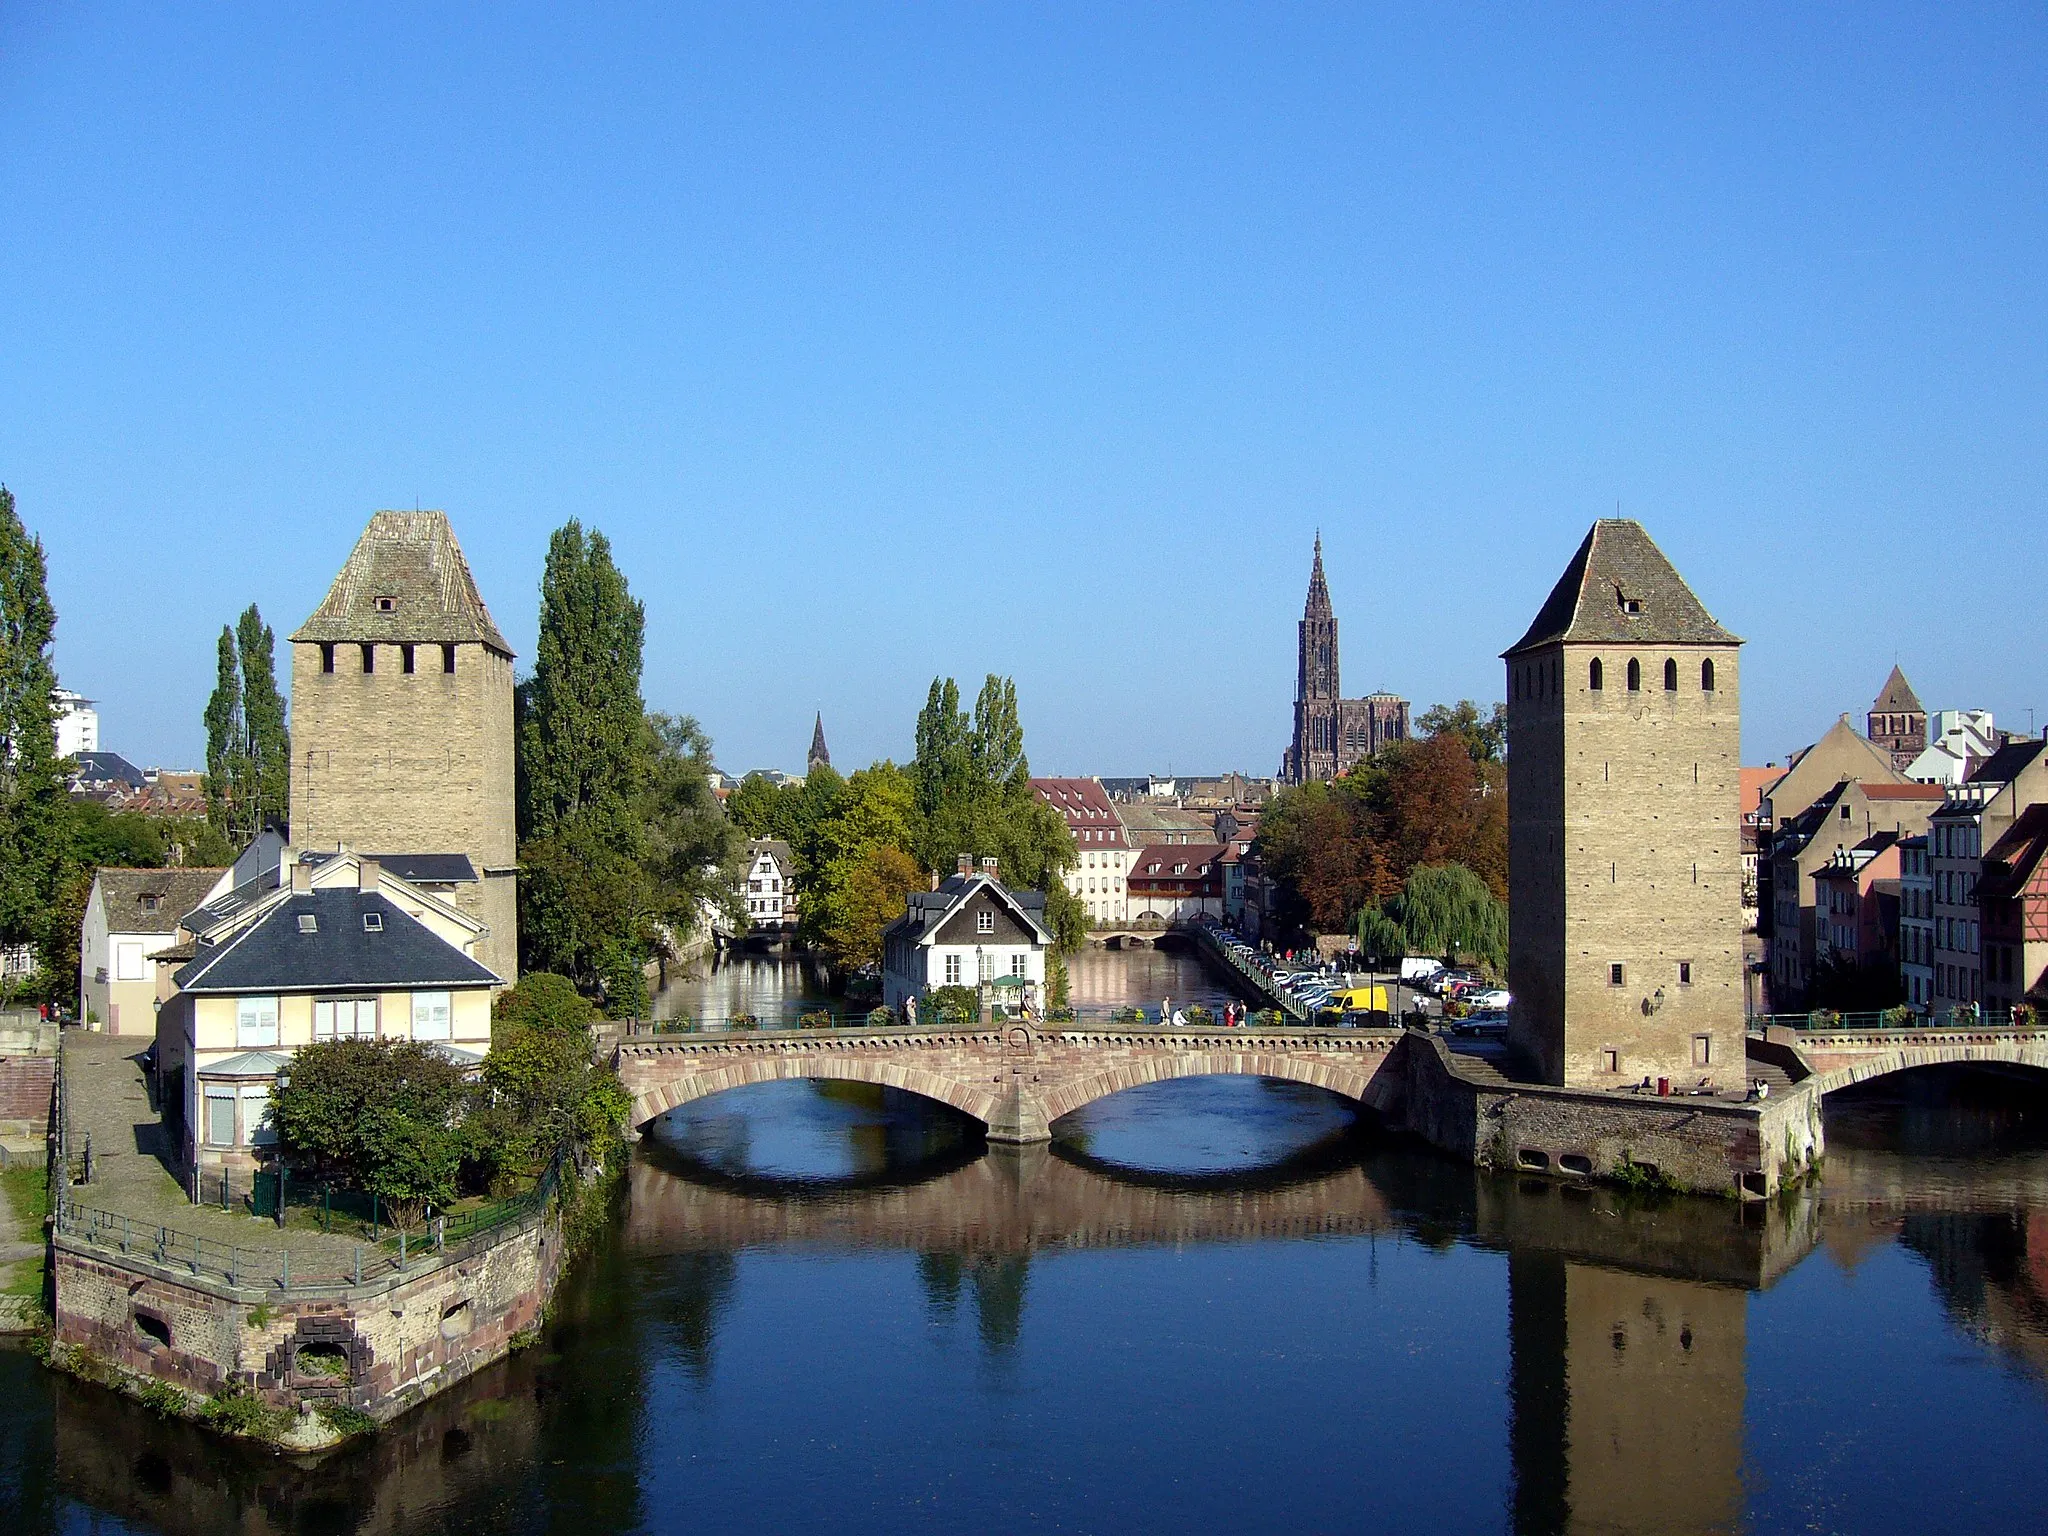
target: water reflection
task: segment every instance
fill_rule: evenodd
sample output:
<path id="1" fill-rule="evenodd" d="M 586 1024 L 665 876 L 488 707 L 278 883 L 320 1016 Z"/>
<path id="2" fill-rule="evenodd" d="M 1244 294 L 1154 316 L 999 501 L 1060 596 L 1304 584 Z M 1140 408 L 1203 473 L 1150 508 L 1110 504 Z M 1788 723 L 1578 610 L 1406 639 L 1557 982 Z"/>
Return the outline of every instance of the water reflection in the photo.
<path id="1" fill-rule="evenodd" d="M 2048 1199 L 2035 1198 L 2034 1110 L 1958 1099 L 1847 1100 L 1830 1124 L 1829 1186 L 1820 1197 L 1753 1207 L 1706 1200 L 1654 1201 L 1474 1171 L 1379 1138 L 1309 1090 L 1193 1078 L 1146 1091 L 1102 1101 L 1075 1143 L 987 1150 L 924 1101 L 787 1082 L 705 1101 L 639 1149 L 621 1221 L 573 1276 L 545 1342 L 430 1404 L 366 1447 L 315 1464 L 246 1453 L 0 1354 L 0 1525 L 13 1532 L 106 1527 L 191 1532 L 751 1529 L 920 1532 L 1032 1523 L 1050 1528 L 1605 1531 L 2040 1529 L 2048 1478 L 2030 1449 L 2048 1429 Z"/>

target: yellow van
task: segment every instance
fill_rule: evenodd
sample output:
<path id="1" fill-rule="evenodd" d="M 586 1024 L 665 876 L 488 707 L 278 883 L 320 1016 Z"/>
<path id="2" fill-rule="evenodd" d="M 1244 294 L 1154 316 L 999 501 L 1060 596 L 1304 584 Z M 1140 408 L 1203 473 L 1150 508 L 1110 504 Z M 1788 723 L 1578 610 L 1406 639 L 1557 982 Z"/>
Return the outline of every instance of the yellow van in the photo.
<path id="1" fill-rule="evenodd" d="M 1327 1009 L 1340 1011 L 1367 1011 L 1390 1012 L 1390 1005 L 1387 988 L 1379 983 L 1339 990 L 1333 993 Z"/>

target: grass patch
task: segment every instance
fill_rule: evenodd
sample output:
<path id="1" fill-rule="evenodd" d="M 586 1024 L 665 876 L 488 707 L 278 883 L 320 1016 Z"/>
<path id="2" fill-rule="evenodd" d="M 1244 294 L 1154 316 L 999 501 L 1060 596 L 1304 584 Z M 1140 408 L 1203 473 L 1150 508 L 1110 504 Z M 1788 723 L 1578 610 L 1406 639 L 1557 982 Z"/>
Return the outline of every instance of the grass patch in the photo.
<path id="1" fill-rule="evenodd" d="M 49 1184 L 46 1170 L 32 1167 L 10 1166 L 0 1170 L 0 1190 L 4 1190 L 16 1230 L 11 1235 L 14 1241 L 39 1242 L 44 1238 L 44 1223 L 49 1213 Z"/>
<path id="2" fill-rule="evenodd" d="M 364 1410 L 342 1401 L 322 1399 L 315 1403 L 315 1413 L 336 1433 L 349 1438 L 374 1433 L 378 1427 L 378 1421 Z"/>
<path id="3" fill-rule="evenodd" d="M 172 1384 L 162 1381 L 151 1381 L 142 1387 L 138 1398 L 143 1406 L 161 1418 L 183 1418 L 189 1410 L 190 1402 L 186 1393 Z"/>
<path id="4" fill-rule="evenodd" d="M 209 1426 L 224 1433 L 264 1439 L 277 1439 L 289 1425 L 289 1415 L 266 1405 L 245 1383 L 231 1382 L 206 1401 L 199 1415 Z"/>
<path id="5" fill-rule="evenodd" d="M 0 1295 L 41 1299 L 45 1289 L 43 1263 L 33 1259 L 0 1266 Z"/>

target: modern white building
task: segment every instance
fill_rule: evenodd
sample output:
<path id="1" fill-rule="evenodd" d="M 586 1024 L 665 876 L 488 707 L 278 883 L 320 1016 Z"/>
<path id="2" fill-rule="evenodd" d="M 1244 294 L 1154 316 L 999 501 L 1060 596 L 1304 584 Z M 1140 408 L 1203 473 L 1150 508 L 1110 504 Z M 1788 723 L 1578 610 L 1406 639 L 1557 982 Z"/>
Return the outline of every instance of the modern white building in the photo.
<path id="1" fill-rule="evenodd" d="M 74 691 L 60 687 L 53 692 L 57 756 L 62 758 L 99 750 L 99 720 L 93 701 Z"/>
<path id="2" fill-rule="evenodd" d="M 1990 710 L 1939 710 L 1929 716 L 1927 746 L 1904 770 L 1908 777 L 1918 782 L 1957 785 L 1964 782 L 1974 764 L 1990 758 L 2002 743 Z"/>
<path id="3" fill-rule="evenodd" d="M 906 913 L 884 933 L 884 1003 L 893 1009 L 945 986 L 990 987 L 1004 999 L 1037 1011 L 1044 997 L 1047 953 L 1054 941 L 1045 923 L 1042 893 L 1010 890 L 999 881 L 997 859 L 984 857 L 978 869 L 970 857 L 961 854 L 956 873 L 930 892 L 915 892 L 906 900 Z"/>

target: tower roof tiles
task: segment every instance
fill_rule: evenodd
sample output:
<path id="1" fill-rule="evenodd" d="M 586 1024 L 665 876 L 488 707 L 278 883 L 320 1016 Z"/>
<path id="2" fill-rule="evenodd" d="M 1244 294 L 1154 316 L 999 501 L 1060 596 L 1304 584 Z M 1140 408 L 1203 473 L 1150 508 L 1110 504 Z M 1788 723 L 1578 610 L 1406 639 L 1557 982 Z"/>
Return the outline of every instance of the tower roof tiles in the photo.
<path id="1" fill-rule="evenodd" d="M 1504 656 L 1553 643 L 1680 644 L 1741 644 L 1740 640 L 1715 621 L 1641 525 L 1632 519 L 1597 519 L 1523 637 Z"/>
<path id="2" fill-rule="evenodd" d="M 1883 688 L 1871 707 L 1872 712 L 1925 713 L 1923 706 L 1899 666 L 1895 663 Z"/>
<path id="3" fill-rule="evenodd" d="M 298 642 L 481 643 L 509 657 L 512 651 L 490 617 L 444 511 L 376 511 L 322 603 L 291 638 Z"/>

